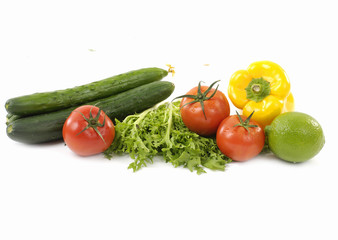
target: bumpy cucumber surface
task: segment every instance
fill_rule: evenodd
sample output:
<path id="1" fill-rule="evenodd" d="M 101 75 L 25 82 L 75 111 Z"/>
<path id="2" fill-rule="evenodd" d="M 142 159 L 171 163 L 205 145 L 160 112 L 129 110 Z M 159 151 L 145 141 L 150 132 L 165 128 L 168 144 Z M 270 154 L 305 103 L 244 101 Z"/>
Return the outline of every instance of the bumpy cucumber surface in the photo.
<path id="1" fill-rule="evenodd" d="M 159 81 L 157 82 L 153 82 L 118 94 L 110 97 L 86 103 L 86 105 L 95 105 L 102 109 L 113 121 L 116 119 L 122 120 L 128 115 L 143 111 L 168 98 L 174 90 L 174 84 L 166 81 Z M 7 127 L 7 135 L 13 140 L 20 142 L 33 144 L 47 142 L 62 139 L 62 132 L 63 124 L 70 114 L 76 107 L 72 107 L 54 112 L 31 116 L 17 119 L 9 123 Z"/>
<path id="2" fill-rule="evenodd" d="M 15 115 L 19 115 L 20 117 L 34 115 L 51 112 L 71 107 L 72 106 L 77 106 L 87 102 L 103 98 L 105 98 L 148 83 L 160 80 L 168 74 L 168 71 L 158 68 L 142 68 L 144 69 L 135 70 L 98 81 L 84 85 L 57 91 L 37 93 L 18 97 L 7 100 L 5 107 L 8 113 Z"/>

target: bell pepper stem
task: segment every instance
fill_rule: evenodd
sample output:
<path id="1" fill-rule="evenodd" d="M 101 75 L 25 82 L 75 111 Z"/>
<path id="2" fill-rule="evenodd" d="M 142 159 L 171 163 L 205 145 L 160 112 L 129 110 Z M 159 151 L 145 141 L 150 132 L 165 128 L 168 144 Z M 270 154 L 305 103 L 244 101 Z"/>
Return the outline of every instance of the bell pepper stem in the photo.
<path id="1" fill-rule="evenodd" d="M 261 101 L 270 94 L 271 90 L 270 86 L 270 82 L 267 81 L 262 78 L 253 78 L 250 83 L 249 83 L 245 89 L 246 91 L 247 99 L 252 100 L 256 102 L 260 102 Z"/>

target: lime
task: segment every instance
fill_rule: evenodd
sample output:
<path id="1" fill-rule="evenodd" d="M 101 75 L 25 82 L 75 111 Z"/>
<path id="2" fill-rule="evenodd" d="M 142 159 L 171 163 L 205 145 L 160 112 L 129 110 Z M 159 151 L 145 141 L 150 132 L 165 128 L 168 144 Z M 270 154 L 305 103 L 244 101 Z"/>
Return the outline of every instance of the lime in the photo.
<path id="1" fill-rule="evenodd" d="M 266 127 L 267 139 L 270 150 L 278 157 L 286 161 L 293 162 L 303 162 L 312 158 L 323 148 L 325 141 L 324 133 L 319 123 L 312 117 L 304 113 L 296 112 L 286 112 L 276 117 L 271 124 L 272 125 Z"/>

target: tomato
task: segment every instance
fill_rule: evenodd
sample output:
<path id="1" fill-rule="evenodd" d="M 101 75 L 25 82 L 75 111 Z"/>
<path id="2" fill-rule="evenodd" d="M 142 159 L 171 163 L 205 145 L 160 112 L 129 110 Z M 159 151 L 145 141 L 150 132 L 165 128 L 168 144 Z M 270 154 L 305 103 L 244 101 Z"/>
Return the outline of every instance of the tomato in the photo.
<path id="1" fill-rule="evenodd" d="M 232 115 L 223 120 L 219 126 L 217 132 L 216 137 L 216 141 L 217 145 L 221 152 L 232 159 L 236 161 L 245 161 L 254 157 L 258 155 L 262 150 L 264 146 L 265 141 L 265 137 L 264 130 L 260 127 L 258 123 L 250 119 L 253 113 L 247 118 L 239 115 Z"/>
<path id="2" fill-rule="evenodd" d="M 217 129 L 221 121 L 225 118 L 230 115 L 230 107 L 227 99 L 225 95 L 220 91 L 216 89 L 211 88 L 214 83 L 209 87 L 198 85 L 198 87 L 195 87 L 188 91 L 186 95 L 180 96 L 182 97 L 181 104 L 181 116 L 184 123 L 190 130 L 200 135 L 205 136 L 210 136 L 216 134 Z"/>
<path id="3" fill-rule="evenodd" d="M 70 115 L 65 122 L 63 128 L 63 138 L 66 144 L 71 150 L 79 155 L 84 156 L 93 155 L 105 151 L 112 143 L 114 139 L 115 135 L 115 128 L 113 123 L 109 117 L 101 110 L 97 106 L 85 105 L 75 109 Z"/>

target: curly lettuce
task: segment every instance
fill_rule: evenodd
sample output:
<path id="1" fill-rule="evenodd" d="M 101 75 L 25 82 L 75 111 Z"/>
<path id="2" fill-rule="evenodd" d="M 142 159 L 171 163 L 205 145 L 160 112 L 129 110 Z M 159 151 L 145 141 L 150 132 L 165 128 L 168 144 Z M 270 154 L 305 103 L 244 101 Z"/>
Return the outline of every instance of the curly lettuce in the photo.
<path id="1" fill-rule="evenodd" d="M 205 168 L 224 171 L 227 163 L 231 162 L 231 159 L 221 153 L 217 146 L 214 138 L 206 138 L 190 131 L 184 124 L 181 118 L 179 109 L 180 100 L 173 103 L 164 103 L 138 114 L 128 116 L 121 122 L 117 120 L 115 127 L 116 135 L 113 143 L 104 153 L 106 158 L 111 159 L 114 154 L 119 154 L 128 153 L 134 161 L 127 167 L 136 171 L 148 165 L 146 164 L 152 163 L 155 156 L 162 156 L 165 162 L 170 163 L 175 167 L 182 166 L 192 171 L 196 171 L 197 174 L 206 173 Z"/>

